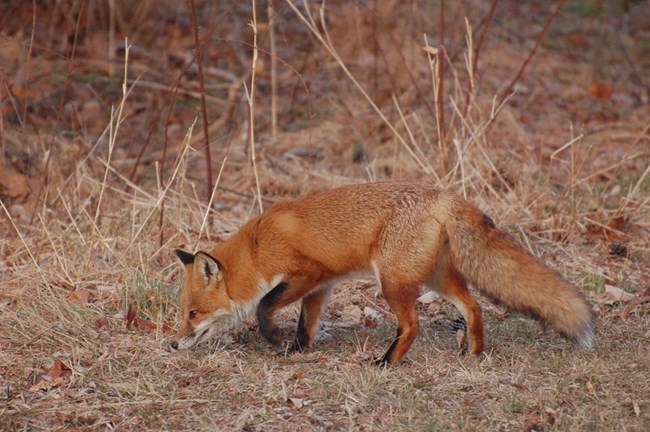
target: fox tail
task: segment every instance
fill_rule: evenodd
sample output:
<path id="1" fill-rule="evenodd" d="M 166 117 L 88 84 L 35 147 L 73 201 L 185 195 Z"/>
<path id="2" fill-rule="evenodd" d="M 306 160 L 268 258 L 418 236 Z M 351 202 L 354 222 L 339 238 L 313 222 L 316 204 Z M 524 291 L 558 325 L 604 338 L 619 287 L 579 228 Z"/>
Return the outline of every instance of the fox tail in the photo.
<path id="1" fill-rule="evenodd" d="M 447 231 L 452 264 L 463 277 L 496 303 L 504 305 L 509 309 L 528 314 L 549 325 L 577 346 L 589 349 L 593 344 L 593 318 L 592 311 L 582 292 L 575 288 L 556 271 L 547 267 L 524 249 L 510 236 L 496 227 L 491 218 L 469 203 L 457 201 L 454 204 L 454 214 L 461 216 L 449 217 L 447 225 Z"/>

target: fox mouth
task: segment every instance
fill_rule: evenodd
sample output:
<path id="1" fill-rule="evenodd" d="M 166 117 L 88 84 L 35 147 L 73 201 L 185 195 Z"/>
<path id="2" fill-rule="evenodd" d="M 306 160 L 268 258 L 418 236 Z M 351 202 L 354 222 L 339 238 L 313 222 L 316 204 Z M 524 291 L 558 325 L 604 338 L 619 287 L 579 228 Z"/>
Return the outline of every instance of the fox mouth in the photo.
<path id="1" fill-rule="evenodd" d="M 197 340 L 197 344 L 202 342 L 205 340 L 204 337 L 208 332 L 210 329 L 209 327 L 204 329 L 195 337 Z"/>
<path id="2" fill-rule="evenodd" d="M 182 337 L 178 340 L 177 345 L 178 350 L 188 349 L 207 341 L 217 335 L 225 333 L 229 331 L 234 327 L 232 317 L 230 314 L 217 316 L 209 321 L 202 324 L 190 334 Z"/>

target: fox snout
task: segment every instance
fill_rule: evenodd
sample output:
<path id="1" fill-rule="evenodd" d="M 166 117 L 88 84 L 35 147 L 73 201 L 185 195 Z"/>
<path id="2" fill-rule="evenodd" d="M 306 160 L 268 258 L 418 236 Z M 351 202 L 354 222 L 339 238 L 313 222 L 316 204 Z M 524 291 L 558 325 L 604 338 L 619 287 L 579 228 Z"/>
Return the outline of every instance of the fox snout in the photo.
<path id="1" fill-rule="evenodd" d="M 202 341 L 193 331 L 191 334 L 180 337 L 173 339 L 169 342 L 169 347 L 171 351 L 176 351 L 189 349 L 193 347 Z"/>

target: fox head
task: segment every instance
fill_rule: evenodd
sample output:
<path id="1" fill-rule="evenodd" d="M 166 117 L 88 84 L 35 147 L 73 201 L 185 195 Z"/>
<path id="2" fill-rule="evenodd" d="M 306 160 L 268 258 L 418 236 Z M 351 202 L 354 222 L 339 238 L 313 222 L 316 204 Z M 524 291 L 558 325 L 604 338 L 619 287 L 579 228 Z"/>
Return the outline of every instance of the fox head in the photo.
<path id="1" fill-rule="evenodd" d="M 205 252 L 199 252 L 192 254 L 178 249 L 174 251 L 186 268 L 186 279 L 180 295 L 181 322 L 177 333 L 170 345 L 173 350 L 188 349 L 219 334 L 225 333 L 235 327 L 237 323 L 235 315 L 232 310 L 232 303 L 227 293 L 222 266 L 220 262 Z"/>

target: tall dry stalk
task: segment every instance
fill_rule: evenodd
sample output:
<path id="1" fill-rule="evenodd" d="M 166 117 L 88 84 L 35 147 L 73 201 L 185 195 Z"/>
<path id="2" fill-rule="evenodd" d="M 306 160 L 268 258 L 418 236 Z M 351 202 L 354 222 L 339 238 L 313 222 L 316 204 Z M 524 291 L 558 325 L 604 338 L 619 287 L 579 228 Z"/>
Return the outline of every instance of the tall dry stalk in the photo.
<path id="1" fill-rule="evenodd" d="M 551 24 L 567 0 L 559 0 L 554 9 L 547 19 L 540 33 L 536 39 L 535 44 L 522 64 L 514 77 L 501 93 L 500 102 L 506 99 L 513 90 L 515 85 L 522 77 L 528 65 L 536 53 L 545 35 Z"/>
<path id="2" fill-rule="evenodd" d="M 250 90 L 245 87 L 249 110 L 249 136 L 251 155 L 257 193 L 257 199 L 260 213 L 262 213 L 264 209 L 263 208 L 259 178 L 256 161 L 254 126 L 254 109 L 255 87 L 255 80 L 258 56 L 257 33 L 256 4 L 255 0 L 252 0 L 252 7 L 253 19 L 250 24 L 253 31 L 253 50 L 251 70 L 251 77 Z"/>
<path id="3" fill-rule="evenodd" d="M 320 24 L 317 24 L 311 13 L 307 3 L 305 6 L 305 14 L 301 13 L 299 9 L 289 0 L 285 0 L 296 15 L 316 38 L 331 56 L 332 56 L 348 78 L 362 95 L 382 121 L 389 129 L 398 141 L 424 172 L 429 175 L 436 176 L 427 165 L 416 153 L 388 119 L 382 111 L 368 94 L 349 69 L 334 46 L 329 35 L 326 22 L 324 6 L 320 8 L 319 12 Z"/>
<path id="4" fill-rule="evenodd" d="M 438 148 L 438 155 L 442 168 L 443 173 L 447 172 L 447 152 L 444 144 L 443 123 L 443 104 L 440 102 L 443 96 L 441 72 L 444 61 L 443 54 L 440 49 L 430 46 L 426 33 L 424 36 L 424 51 L 427 53 L 428 63 L 430 69 L 432 84 L 432 91 L 434 99 L 435 113 L 436 128 Z"/>
<path id="5" fill-rule="evenodd" d="M 438 89 L 439 97 L 436 98 L 437 110 L 437 117 L 436 121 L 439 129 L 438 133 L 439 139 L 439 148 L 443 156 L 445 152 L 445 118 L 444 89 L 445 67 L 445 61 L 438 61 L 438 76 L 439 82 Z M 439 46 L 443 53 L 445 52 L 445 0 L 440 0 L 439 27 Z M 444 169 L 444 156 L 443 158 L 443 171 Z"/>
<path id="6" fill-rule="evenodd" d="M 275 33 L 275 20 L 276 16 L 274 4 L 274 0 L 268 0 L 267 12 L 268 16 L 270 53 L 271 63 L 271 135 L 274 140 L 277 136 L 278 130 L 277 94 L 277 51 Z"/>
<path id="7" fill-rule="evenodd" d="M 195 0 L 188 0 L 191 12 L 193 29 L 193 34 L 195 50 L 195 59 L 197 63 L 202 121 L 203 142 L 206 162 L 206 174 L 207 186 L 206 191 L 207 197 L 207 201 L 210 201 L 211 197 L 213 181 L 212 176 L 212 165 L 209 135 L 209 123 L 207 109 L 206 94 L 204 81 L 203 64 L 204 48 L 199 39 L 199 27 L 195 4 Z"/>
<path id="8" fill-rule="evenodd" d="M 123 76 L 122 91 L 122 97 L 118 106 L 117 113 L 113 112 L 115 108 L 111 107 L 111 117 L 109 125 L 108 153 L 107 158 L 107 165 L 104 171 L 104 175 L 96 207 L 94 219 L 95 226 L 99 217 L 103 196 L 107 184 L 108 174 L 112 156 L 120 126 L 124 120 L 123 114 L 124 110 L 124 106 L 128 95 L 127 85 L 128 79 L 128 70 L 130 46 L 128 43 L 128 39 L 125 39 L 124 78 Z"/>

